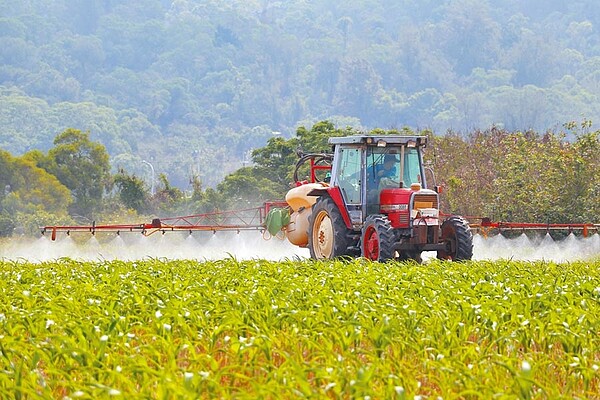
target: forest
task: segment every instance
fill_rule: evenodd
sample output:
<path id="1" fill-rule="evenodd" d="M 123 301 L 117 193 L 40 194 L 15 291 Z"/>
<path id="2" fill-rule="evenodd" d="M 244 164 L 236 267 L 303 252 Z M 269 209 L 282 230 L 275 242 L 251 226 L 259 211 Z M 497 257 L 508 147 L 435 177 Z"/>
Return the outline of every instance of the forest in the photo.
<path id="1" fill-rule="evenodd" d="M 451 130 L 465 136 L 474 130 L 495 127 L 512 131 L 558 131 L 569 121 L 600 121 L 600 32 L 600 3 L 591 0 L 561 1 L 398 0 L 347 1 L 340 4 L 322 0 L 308 1 L 241 0 L 221 1 L 173 0 L 94 0 L 18 1 L 0 1 L 0 148 L 18 155 L 34 149 L 48 151 L 54 137 L 69 127 L 88 132 L 107 148 L 113 168 L 122 168 L 150 180 L 150 170 L 145 160 L 182 190 L 192 190 L 191 177 L 198 176 L 205 186 L 215 187 L 225 175 L 249 162 L 251 150 L 264 145 L 273 134 L 291 138 L 299 126 L 310 126 L 321 120 L 366 131 L 373 129 L 428 129 L 439 135 Z"/>
<path id="2" fill-rule="evenodd" d="M 440 182 L 448 187 L 445 207 L 454 212 L 491 215 L 507 219 L 569 220 L 587 218 L 598 206 L 598 139 L 596 122 L 600 120 L 600 3 L 589 0 L 563 1 L 383 0 L 332 2 L 321 0 L 308 1 L 122 0 L 24 0 L 17 2 L 0 0 L 0 155 L 5 166 L 0 182 L 2 210 L 13 230 L 18 211 L 29 227 L 37 212 L 87 219 L 97 214 L 158 213 L 206 209 L 228 195 L 252 192 L 251 186 L 268 179 L 248 202 L 280 194 L 287 182 L 285 174 L 275 183 L 262 172 L 273 146 L 285 146 L 301 139 L 301 132 L 353 133 L 374 131 L 423 133 L 432 136 L 431 155 Z M 96 151 L 95 172 L 82 165 L 83 175 L 91 180 L 70 176 L 61 164 L 61 153 L 73 154 L 83 149 Z M 32 186 L 30 174 L 46 183 Z M 90 188 L 76 185 L 88 181 Z"/>

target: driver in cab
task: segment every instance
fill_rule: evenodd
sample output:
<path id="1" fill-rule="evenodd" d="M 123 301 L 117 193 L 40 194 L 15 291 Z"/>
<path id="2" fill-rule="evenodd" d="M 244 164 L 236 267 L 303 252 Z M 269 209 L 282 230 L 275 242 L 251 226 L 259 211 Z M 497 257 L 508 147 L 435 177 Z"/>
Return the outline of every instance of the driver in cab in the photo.
<path id="1" fill-rule="evenodd" d="M 386 154 L 384 157 L 384 161 L 377 169 L 376 176 L 379 182 L 378 185 L 379 189 L 393 187 L 399 187 L 400 183 L 398 176 L 397 166 L 399 161 L 396 154 Z"/>

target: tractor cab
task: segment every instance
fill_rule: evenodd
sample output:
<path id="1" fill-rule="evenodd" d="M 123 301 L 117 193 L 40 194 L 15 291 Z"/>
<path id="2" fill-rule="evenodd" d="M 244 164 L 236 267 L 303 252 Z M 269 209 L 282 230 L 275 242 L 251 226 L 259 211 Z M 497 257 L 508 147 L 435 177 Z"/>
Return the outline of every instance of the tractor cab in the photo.
<path id="1" fill-rule="evenodd" d="M 330 142 L 334 147 L 334 162 L 332 168 L 331 186 L 339 187 L 353 225 L 362 225 L 368 215 L 376 214 L 381 211 L 381 194 L 384 189 L 409 189 L 413 187 L 426 188 L 425 177 L 422 160 L 422 149 L 426 144 L 426 137 L 420 136 L 354 136 L 350 137 L 331 138 Z"/>

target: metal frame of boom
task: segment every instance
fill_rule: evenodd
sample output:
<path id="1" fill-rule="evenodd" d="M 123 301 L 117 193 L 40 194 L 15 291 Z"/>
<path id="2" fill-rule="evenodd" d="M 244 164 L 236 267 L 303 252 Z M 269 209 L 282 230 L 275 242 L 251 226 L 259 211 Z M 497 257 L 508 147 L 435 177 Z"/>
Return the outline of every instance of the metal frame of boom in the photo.
<path id="1" fill-rule="evenodd" d="M 514 222 L 492 222 L 489 218 L 475 217 L 466 217 L 471 221 L 478 219 L 482 221 L 478 223 L 471 223 L 470 226 L 473 231 L 478 233 L 485 237 L 495 233 L 500 233 L 510 231 L 522 231 L 520 232 L 531 231 L 544 232 L 548 233 L 551 231 L 580 232 L 584 238 L 595 232 L 600 234 L 600 224 L 588 223 L 536 223 Z"/>
<path id="2" fill-rule="evenodd" d="M 239 210 L 223 211 L 158 219 L 153 219 L 151 223 L 141 224 L 130 224 L 98 225 L 94 222 L 90 225 L 85 226 L 81 225 L 46 226 L 41 228 L 42 235 L 50 231 L 52 240 L 56 240 L 57 233 L 65 233 L 69 235 L 73 232 L 87 232 L 93 235 L 98 232 L 112 232 L 118 234 L 122 232 L 137 232 L 149 236 L 157 232 L 189 231 L 191 233 L 195 231 L 220 231 L 265 230 L 266 215 L 274 207 L 288 207 L 286 202 L 265 202 L 263 206 Z"/>

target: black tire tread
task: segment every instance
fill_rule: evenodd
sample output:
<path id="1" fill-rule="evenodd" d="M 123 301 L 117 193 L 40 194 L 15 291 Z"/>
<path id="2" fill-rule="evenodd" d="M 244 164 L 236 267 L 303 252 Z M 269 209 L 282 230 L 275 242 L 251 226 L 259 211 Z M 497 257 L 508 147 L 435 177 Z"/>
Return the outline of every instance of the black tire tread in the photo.
<path id="1" fill-rule="evenodd" d="M 467 220 L 461 216 L 453 215 L 446 219 L 442 225 L 442 231 L 447 224 L 451 225 L 455 234 L 456 248 L 455 254 L 451 254 L 450 257 L 453 261 L 464 261 L 471 260 L 473 256 L 473 236 Z M 443 256 L 438 258 L 444 258 Z"/>
<path id="2" fill-rule="evenodd" d="M 396 239 L 391 223 L 388 218 L 380 214 L 372 214 L 367 217 L 363 226 L 361 237 L 361 254 L 364 258 L 365 254 L 363 242 L 366 231 L 369 226 L 374 226 L 379 239 L 379 256 L 377 261 L 384 262 L 395 258 L 395 253 L 394 246 Z"/>

